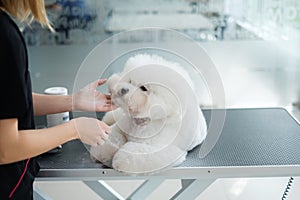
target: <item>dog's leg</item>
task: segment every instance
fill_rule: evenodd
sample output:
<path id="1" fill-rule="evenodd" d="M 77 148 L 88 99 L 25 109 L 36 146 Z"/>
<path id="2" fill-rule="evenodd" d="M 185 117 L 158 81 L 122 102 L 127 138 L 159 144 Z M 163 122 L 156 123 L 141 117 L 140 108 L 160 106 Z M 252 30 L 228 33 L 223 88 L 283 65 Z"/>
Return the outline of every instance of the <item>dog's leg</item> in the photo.
<path id="1" fill-rule="evenodd" d="M 157 172 L 166 168 L 181 164 L 185 159 L 187 153 L 172 145 L 168 146 L 156 145 L 150 145 L 142 143 L 128 142 L 119 149 L 114 156 L 112 164 L 114 169 L 123 172 L 133 174 L 149 174 Z"/>
<path id="2" fill-rule="evenodd" d="M 198 145 L 202 143 L 206 137 L 207 135 L 207 128 L 206 121 L 203 114 L 201 110 L 199 110 L 198 116 L 199 122 L 198 122 L 196 130 L 194 132 L 194 137 L 193 141 L 189 147 L 188 150 L 189 151 L 196 147 Z"/>
<path id="3" fill-rule="evenodd" d="M 116 108 L 118 109 L 105 113 L 105 115 L 103 117 L 102 121 L 109 125 L 113 125 L 124 113 L 122 109 L 120 108 Z"/>
<path id="4" fill-rule="evenodd" d="M 125 144 L 126 142 L 127 141 L 122 132 L 116 125 L 113 125 L 112 127 L 112 131 L 109 135 L 109 137 L 108 139 L 104 144 L 93 147 L 90 148 L 91 157 L 96 160 L 101 162 L 103 164 L 110 167 L 112 166 L 112 160 L 114 155 L 121 147 L 121 146 Z"/>

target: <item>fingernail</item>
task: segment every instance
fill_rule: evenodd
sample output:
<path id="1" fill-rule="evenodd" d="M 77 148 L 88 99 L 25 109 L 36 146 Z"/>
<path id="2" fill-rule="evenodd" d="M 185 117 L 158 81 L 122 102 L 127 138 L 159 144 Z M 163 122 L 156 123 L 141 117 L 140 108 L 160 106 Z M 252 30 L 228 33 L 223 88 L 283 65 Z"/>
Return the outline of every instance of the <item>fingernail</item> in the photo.
<path id="1" fill-rule="evenodd" d="M 108 127 L 108 128 L 105 132 L 105 133 L 110 134 L 112 131 L 110 127 Z"/>
<path id="2" fill-rule="evenodd" d="M 104 134 L 103 139 L 104 140 L 108 140 L 109 136 L 106 134 Z"/>

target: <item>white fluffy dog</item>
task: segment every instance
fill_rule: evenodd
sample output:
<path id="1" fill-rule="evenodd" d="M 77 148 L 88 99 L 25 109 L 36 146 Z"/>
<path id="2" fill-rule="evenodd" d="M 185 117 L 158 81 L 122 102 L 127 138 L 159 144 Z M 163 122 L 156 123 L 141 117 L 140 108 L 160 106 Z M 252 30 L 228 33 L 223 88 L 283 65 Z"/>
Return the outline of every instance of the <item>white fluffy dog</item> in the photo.
<path id="1" fill-rule="evenodd" d="M 107 113 L 102 120 L 112 126 L 112 132 L 105 143 L 91 148 L 91 156 L 105 165 L 113 168 L 119 171 L 133 174 L 150 173 L 157 172 L 167 167 L 175 166 L 180 164 L 184 161 L 188 151 L 201 143 L 205 139 L 207 132 L 207 126 L 201 110 L 199 106 L 192 82 L 188 74 L 179 64 L 168 61 L 156 55 L 139 54 L 127 59 L 124 70 L 119 74 L 113 74 L 108 80 L 108 89 L 112 96 L 113 103 L 120 107 L 115 110 Z"/>

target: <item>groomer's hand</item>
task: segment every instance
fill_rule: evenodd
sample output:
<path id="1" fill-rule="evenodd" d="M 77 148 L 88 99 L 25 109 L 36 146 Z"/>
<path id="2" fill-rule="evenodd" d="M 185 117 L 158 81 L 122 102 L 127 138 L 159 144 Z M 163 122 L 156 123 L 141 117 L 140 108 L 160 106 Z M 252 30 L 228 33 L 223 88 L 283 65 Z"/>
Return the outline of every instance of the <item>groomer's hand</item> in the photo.
<path id="1" fill-rule="evenodd" d="M 93 146 L 95 146 L 103 144 L 108 138 L 111 131 L 110 127 L 103 122 L 98 120 L 98 119 L 93 118 L 81 117 L 80 118 L 72 119 L 71 121 L 73 124 L 77 132 L 78 136 L 79 139 L 84 143 Z"/>
<path id="2" fill-rule="evenodd" d="M 89 84 L 74 94 L 73 95 L 73 110 L 83 111 L 94 112 L 105 112 L 110 111 L 116 108 L 116 106 L 112 104 L 111 97 L 110 95 L 104 94 L 96 90 L 98 86 L 100 86 L 106 82 L 106 79 L 101 79 L 96 81 Z"/>

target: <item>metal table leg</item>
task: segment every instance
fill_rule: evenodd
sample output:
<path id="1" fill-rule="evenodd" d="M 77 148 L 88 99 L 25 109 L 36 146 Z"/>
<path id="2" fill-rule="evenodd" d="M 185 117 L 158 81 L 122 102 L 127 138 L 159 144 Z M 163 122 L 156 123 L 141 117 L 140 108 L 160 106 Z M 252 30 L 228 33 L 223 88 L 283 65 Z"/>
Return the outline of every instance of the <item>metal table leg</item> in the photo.
<path id="1" fill-rule="evenodd" d="M 151 179 L 144 181 L 127 199 L 131 200 L 135 200 L 146 199 L 155 189 L 159 187 L 164 180 L 162 179 Z"/>
<path id="2" fill-rule="evenodd" d="M 182 188 L 170 199 L 174 200 L 178 200 L 195 199 L 200 194 L 210 185 L 216 180 L 214 179 L 201 180 L 197 179 L 183 179 L 182 181 L 181 179 Z"/>
<path id="3" fill-rule="evenodd" d="M 83 181 L 83 183 L 84 183 L 91 189 L 101 197 L 104 199 L 115 200 L 123 200 L 124 198 L 111 187 L 103 181 Z"/>

